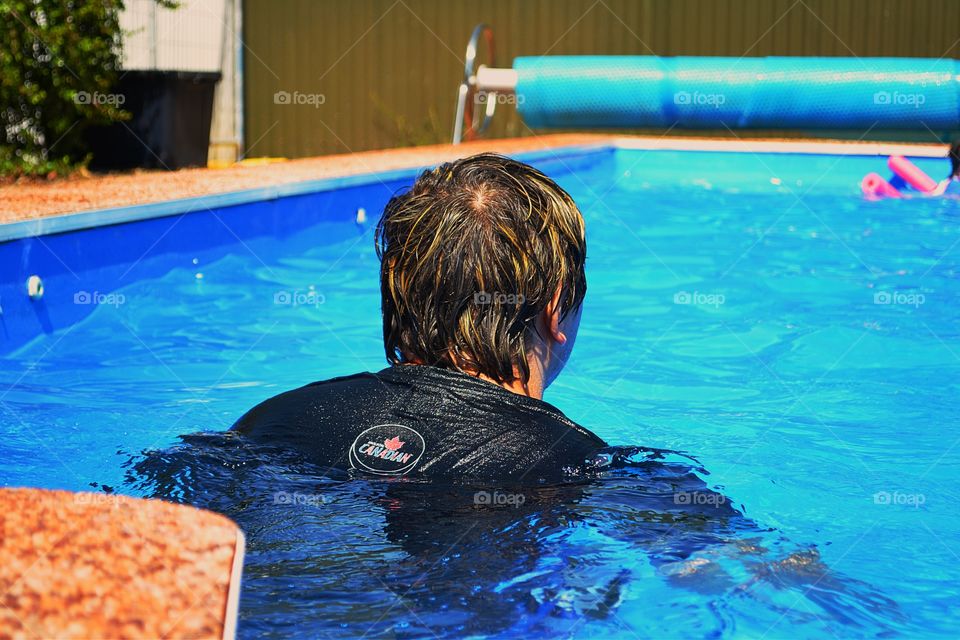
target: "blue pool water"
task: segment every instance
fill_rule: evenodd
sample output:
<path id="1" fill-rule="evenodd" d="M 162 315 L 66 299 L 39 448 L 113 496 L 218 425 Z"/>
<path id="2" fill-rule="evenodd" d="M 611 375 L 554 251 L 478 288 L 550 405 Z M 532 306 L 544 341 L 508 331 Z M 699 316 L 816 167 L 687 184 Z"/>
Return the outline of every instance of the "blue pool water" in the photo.
<path id="1" fill-rule="evenodd" d="M 276 393 L 315 380 L 383 366 L 372 208 L 365 224 L 354 223 L 355 203 L 331 204 L 329 220 L 282 233 L 237 233 L 217 251 L 204 246 L 204 233 L 185 233 L 190 217 L 155 220 L 136 263 L 84 269 L 51 239 L 47 249 L 62 255 L 60 289 L 95 298 L 76 322 L 59 327 L 53 308 L 47 331 L 0 358 L 0 484 L 124 492 L 187 502 L 226 513 L 245 530 L 248 542 L 239 632 L 241 637 L 714 637 L 945 637 L 955 635 L 960 605 L 960 473 L 958 258 L 960 253 L 960 202 L 949 200 L 865 202 L 858 196 L 858 179 L 884 164 L 873 158 L 620 150 L 547 166 L 578 201 L 587 220 L 589 292 L 574 358 L 545 398 L 614 445 L 639 445 L 653 450 L 623 451 L 617 467 L 576 485 L 535 489 L 487 488 L 524 493 L 523 505 L 482 508 L 474 504 L 474 489 L 328 477 L 284 452 L 250 449 L 224 432 L 248 407 Z M 373 207 L 398 185 L 390 182 L 370 202 Z M 182 247 L 158 254 L 161 237 Z M 240 225 L 225 213 L 219 217 L 224 229 Z M 923 167 L 938 174 L 946 167 L 929 160 Z M 95 292 L 109 270 L 112 286 Z"/>

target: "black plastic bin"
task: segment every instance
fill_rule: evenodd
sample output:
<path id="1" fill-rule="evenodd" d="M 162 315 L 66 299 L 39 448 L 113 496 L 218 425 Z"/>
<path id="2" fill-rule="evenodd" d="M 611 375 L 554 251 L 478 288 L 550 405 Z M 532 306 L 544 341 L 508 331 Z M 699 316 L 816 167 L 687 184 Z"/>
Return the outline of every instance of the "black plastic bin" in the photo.
<path id="1" fill-rule="evenodd" d="M 90 167 L 95 170 L 146 168 L 174 169 L 206 165 L 209 145 L 214 89 L 221 76 L 219 72 L 151 71 L 126 71 L 113 92 L 123 96 L 121 108 L 131 114 L 131 119 L 104 127 L 97 127 L 89 130 L 88 143 L 93 155 Z"/>

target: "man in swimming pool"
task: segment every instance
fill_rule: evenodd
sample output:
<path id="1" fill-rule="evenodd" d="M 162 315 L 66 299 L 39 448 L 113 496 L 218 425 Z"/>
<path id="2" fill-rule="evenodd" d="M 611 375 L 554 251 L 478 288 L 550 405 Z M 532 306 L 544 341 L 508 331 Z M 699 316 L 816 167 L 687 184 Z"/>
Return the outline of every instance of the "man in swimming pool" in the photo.
<path id="1" fill-rule="evenodd" d="M 250 410 L 233 427 L 256 441 L 295 448 L 322 466 L 380 476 L 492 479 L 521 482 L 555 481 L 576 473 L 605 442 L 542 400 L 543 393 L 564 367 L 574 345 L 586 290 L 584 221 L 575 203 L 554 181 L 532 167 L 495 154 L 481 154 L 442 165 L 419 176 L 410 190 L 389 200 L 375 233 L 380 269 L 384 348 L 391 366 L 377 373 L 363 373 L 314 383 L 273 397 Z"/>

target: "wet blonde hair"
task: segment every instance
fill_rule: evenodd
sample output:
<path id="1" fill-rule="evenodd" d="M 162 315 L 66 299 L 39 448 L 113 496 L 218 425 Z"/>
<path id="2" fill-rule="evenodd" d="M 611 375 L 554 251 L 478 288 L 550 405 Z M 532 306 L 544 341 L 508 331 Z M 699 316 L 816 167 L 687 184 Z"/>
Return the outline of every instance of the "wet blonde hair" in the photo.
<path id="1" fill-rule="evenodd" d="M 530 166 L 499 155 L 486 153 L 447 163 L 420 175 L 410 190 L 392 198 L 386 206 L 376 231 L 377 252 L 381 260 L 381 285 L 384 345 L 387 358 L 392 364 L 417 363 L 481 374 L 497 382 L 526 381 L 530 377 L 526 356 L 537 316 L 544 311 L 559 288 L 561 319 L 581 307 L 586 291 L 585 265 L 586 253 L 584 221 L 573 199 L 550 178 Z"/>

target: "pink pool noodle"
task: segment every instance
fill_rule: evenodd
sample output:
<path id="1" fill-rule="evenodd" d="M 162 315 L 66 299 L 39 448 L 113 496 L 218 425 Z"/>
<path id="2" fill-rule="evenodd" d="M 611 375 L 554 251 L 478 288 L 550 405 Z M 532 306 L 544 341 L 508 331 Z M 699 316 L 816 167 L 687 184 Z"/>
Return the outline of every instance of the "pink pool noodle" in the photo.
<path id="1" fill-rule="evenodd" d="M 864 177 L 861 183 L 863 194 L 869 198 L 879 198 L 888 197 L 897 198 L 901 196 L 900 192 L 887 181 L 877 173 L 871 172 Z"/>
<path id="2" fill-rule="evenodd" d="M 932 191 L 937 188 L 937 182 L 930 177 L 915 165 L 904 157 L 902 156 L 891 155 L 888 160 L 888 165 L 891 170 L 905 181 L 916 189 L 924 193 Z"/>

